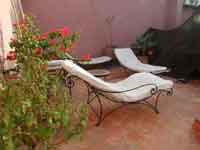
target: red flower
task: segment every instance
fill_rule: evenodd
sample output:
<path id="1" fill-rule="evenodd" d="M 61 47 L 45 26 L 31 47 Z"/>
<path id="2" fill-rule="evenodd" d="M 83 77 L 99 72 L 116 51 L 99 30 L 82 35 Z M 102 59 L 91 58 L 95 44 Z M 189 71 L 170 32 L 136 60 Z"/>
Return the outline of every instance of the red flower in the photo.
<path id="1" fill-rule="evenodd" d="M 44 40 L 48 39 L 49 35 L 49 33 L 47 32 L 45 33 L 43 33 L 39 38 L 40 40 Z"/>
<path id="2" fill-rule="evenodd" d="M 52 28 L 51 33 L 55 33 L 58 32 L 58 29 L 53 29 Z"/>
<path id="3" fill-rule="evenodd" d="M 49 34 L 49 32 L 46 32 L 41 35 L 47 38 L 48 38 Z"/>
<path id="4" fill-rule="evenodd" d="M 14 61 L 12 60 L 16 60 L 16 52 L 14 51 L 10 51 L 7 55 L 7 60 Z"/>
<path id="5" fill-rule="evenodd" d="M 195 120 L 193 124 L 193 129 L 195 136 L 198 141 L 200 141 L 200 121 L 196 119 Z"/>
<path id="6" fill-rule="evenodd" d="M 43 48 L 36 48 L 35 51 L 36 56 L 37 55 L 41 55 L 43 50 L 41 49 Z"/>
<path id="7" fill-rule="evenodd" d="M 63 38 L 69 35 L 70 33 L 70 31 L 68 27 L 65 27 L 61 29 L 60 33 Z"/>
<path id="8" fill-rule="evenodd" d="M 70 52 L 71 50 L 71 48 L 67 48 L 66 47 L 65 52 Z"/>
<path id="9" fill-rule="evenodd" d="M 51 46 L 56 45 L 56 41 L 53 39 L 52 39 L 48 41 L 48 44 Z"/>
<path id="10" fill-rule="evenodd" d="M 47 32 L 45 33 L 44 33 L 38 36 L 36 36 L 33 38 L 40 41 L 44 40 L 47 40 L 49 36 L 49 33 Z"/>
<path id="11" fill-rule="evenodd" d="M 65 48 L 63 44 L 60 48 L 60 52 L 61 51 L 65 53 L 70 52 L 71 49 L 69 48 Z"/>
<path id="12" fill-rule="evenodd" d="M 63 52 L 65 52 L 65 48 L 64 45 L 62 45 L 59 50 Z"/>
<path id="13" fill-rule="evenodd" d="M 46 35 L 41 35 L 35 38 L 40 41 L 45 40 L 49 37 Z"/>
<path id="14" fill-rule="evenodd" d="M 90 54 L 87 54 L 83 56 L 83 60 L 86 61 L 90 61 L 92 59 Z"/>

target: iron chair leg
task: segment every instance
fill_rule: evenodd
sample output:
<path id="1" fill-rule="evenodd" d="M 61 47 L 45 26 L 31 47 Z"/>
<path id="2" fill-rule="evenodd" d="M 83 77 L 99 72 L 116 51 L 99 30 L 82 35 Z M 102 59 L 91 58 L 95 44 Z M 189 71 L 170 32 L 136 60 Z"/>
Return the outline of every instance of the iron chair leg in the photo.
<path id="1" fill-rule="evenodd" d="M 87 103 L 90 107 L 92 111 L 93 111 L 97 118 L 97 121 L 95 125 L 98 126 L 100 125 L 103 119 L 103 105 L 100 97 L 97 93 L 96 91 L 95 93 L 95 89 L 89 87 L 89 85 L 87 85 L 88 92 L 88 96 Z M 99 110 L 100 111 L 96 111 L 94 107 L 93 107 L 91 103 L 95 100 L 96 99 L 97 99 Z M 90 96 L 95 95 L 92 97 Z"/>
<path id="2" fill-rule="evenodd" d="M 169 90 L 170 91 L 160 90 L 156 93 L 155 92 L 153 88 L 152 93 L 152 95 L 151 96 L 144 99 L 139 102 L 125 103 L 127 102 L 118 102 L 111 99 L 98 91 L 98 89 L 96 89 L 85 82 L 87 87 L 88 96 L 87 101 L 87 103 L 90 107 L 92 111 L 93 111 L 97 118 L 97 121 L 96 126 L 99 126 L 105 118 L 111 114 L 115 111 L 122 107 L 127 105 L 128 104 L 144 104 L 148 106 L 154 110 L 157 115 L 159 112 L 158 108 L 158 104 L 159 98 L 162 92 L 166 92 L 168 96 L 173 94 L 173 89 Z M 119 103 L 122 104 L 118 107 L 105 114 L 104 115 L 103 104 L 101 99 L 101 95 L 102 96 L 107 99 L 113 102 Z M 71 97 L 72 95 L 72 89 L 75 85 L 75 82 L 73 81 L 71 76 L 67 76 L 65 82 L 66 80 L 66 84 L 69 89 L 69 93 Z M 146 100 L 150 98 L 154 95 L 156 95 L 155 102 L 154 104 L 151 103 Z M 97 100 L 98 104 L 98 110 L 95 110 L 91 103 L 96 100 Z"/>
<path id="3" fill-rule="evenodd" d="M 97 123 L 94 125 L 99 126 L 105 118 L 113 112 L 115 111 L 111 110 L 113 111 L 111 111 L 106 114 L 103 113 L 103 105 L 101 99 L 100 95 L 101 97 L 102 95 L 100 94 L 99 96 L 97 91 L 96 93 L 95 90 L 95 89 L 90 90 L 89 86 L 88 89 L 88 98 L 87 103 L 90 107 L 91 109 L 95 114 L 97 118 Z M 135 103 L 129 103 L 131 104 L 144 104 L 148 106 L 152 109 L 153 109 L 156 114 L 159 114 L 158 106 L 158 102 L 161 94 L 162 92 L 163 91 L 159 91 L 159 92 L 156 96 L 155 103 L 153 104 L 147 101 L 146 100 L 148 99 L 144 99 L 143 102 Z M 98 103 L 99 111 L 96 111 L 94 108 L 91 103 L 95 100 L 96 99 Z M 118 107 L 114 109 L 114 110 L 118 110 L 117 109 L 127 105 L 128 103 L 123 103 Z M 91 95 L 94 94 L 94 95 L 91 99 Z M 106 96 L 104 97 L 108 99 Z"/>
<path id="4" fill-rule="evenodd" d="M 161 92 L 160 90 L 156 96 L 155 101 L 153 104 L 147 101 L 142 102 L 142 104 L 143 104 L 153 109 L 153 111 L 157 114 L 159 114 L 160 113 L 158 107 L 158 103 L 161 93 Z"/>

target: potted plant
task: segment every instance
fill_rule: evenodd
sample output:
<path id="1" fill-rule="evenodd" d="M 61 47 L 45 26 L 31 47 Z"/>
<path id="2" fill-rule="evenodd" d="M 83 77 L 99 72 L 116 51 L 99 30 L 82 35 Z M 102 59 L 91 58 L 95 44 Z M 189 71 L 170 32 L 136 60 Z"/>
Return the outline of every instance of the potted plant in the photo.
<path id="1" fill-rule="evenodd" d="M 74 42 L 79 39 L 78 33 L 71 33 L 67 27 L 59 29 L 55 29 L 50 32 L 42 34 L 34 23 L 32 17 L 24 17 L 26 18 L 19 23 L 14 25 L 16 29 L 15 32 L 16 38 L 11 41 L 10 45 L 13 50 L 8 54 L 7 60 L 16 60 L 18 68 L 18 79 L 7 79 L 5 74 L 0 73 L 0 145 L 0 149 L 5 150 L 13 150 L 22 148 L 27 150 L 32 149 L 34 150 L 39 149 L 49 149 L 54 143 L 55 138 L 59 130 L 62 130 L 66 140 L 76 136 L 80 136 L 85 128 L 87 123 L 87 108 L 82 103 L 78 106 L 73 103 L 68 94 L 66 87 L 63 83 L 64 76 L 60 74 L 53 76 L 48 73 L 47 66 L 47 61 L 53 57 L 66 58 L 70 53 L 70 49 Z M 69 54 L 66 57 L 65 53 Z"/>
<path id="2" fill-rule="evenodd" d="M 157 42 L 154 37 L 154 33 L 147 33 L 145 34 L 140 37 L 136 39 L 136 43 L 131 44 L 131 47 L 138 52 L 139 55 L 152 55 L 153 51 L 153 49 L 157 46 Z"/>

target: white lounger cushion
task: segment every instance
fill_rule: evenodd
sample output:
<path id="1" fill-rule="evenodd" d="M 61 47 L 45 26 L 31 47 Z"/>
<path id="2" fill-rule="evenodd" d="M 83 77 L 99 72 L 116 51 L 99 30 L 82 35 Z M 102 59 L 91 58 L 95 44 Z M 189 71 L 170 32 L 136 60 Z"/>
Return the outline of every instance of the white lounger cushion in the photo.
<path id="1" fill-rule="evenodd" d="M 61 66 L 61 65 L 63 61 L 64 60 L 52 60 L 48 62 L 48 66 L 51 66 L 49 67 L 54 66 L 52 67 L 57 66 Z"/>
<path id="2" fill-rule="evenodd" d="M 69 60 L 65 60 L 62 64 L 63 69 L 64 69 L 72 75 L 76 76 L 83 80 L 87 82 L 92 86 L 98 89 L 104 90 L 107 91 L 123 91 L 135 88 L 136 87 L 141 86 L 145 84 L 154 84 L 159 88 L 157 89 L 167 90 L 171 89 L 173 86 L 173 82 L 168 80 L 163 79 L 150 73 L 137 73 L 131 76 L 124 80 L 120 81 L 116 83 L 106 82 L 99 78 L 95 77 L 91 74 L 77 65 L 71 61 Z M 135 102 L 151 96 L 151 89 L 155 86 L 149 85 L 148 86 L 142 87 L 136 90 L 120 93 L 104 93 L 120 101 L 131 102 Z"/>
<path id="3" fill-rule="evenodd" d="M 150 73 L 145 73 L 145 72 L 143 73 L 137 73 L 133 75 L 132 75 L 126 79 L 119 82 L 114 85 L 116 88 L 120 88 L 122 90 L 130 89 L 134 87 L 136 87 L 147 84 L 155 84 L 158 88 L 160 90 L 168 90 L 172 88 L 173 87 L 173 83 L 172 81 L 163 79 Z M 116 98 L 118 97 L 124 100 L 124 101 L 131 102 L 143 99 L 147 97 L 151 96 L 151 89 L 155 86 L 145 86 L 136 90 L 131 91 L 123 93 L 120 93 L 120 95 L 116 94 Z"/>
<path id="4" fill-rule="evenodd" d="M 129 69 L 130 70 L 138 72 L 149 72 L 155 74 L 161 73 L 163 72 L 167 72 L 167 67 L 160 66 L 156 66 L 142 63 L 139 59 L 138 61 L 138 59 L 130 48 L 123 48 L 119 49 L 115 49 L 114 53 L 121 65 Z"/>
<path id="5" fill-rule="evenodd" d="M 48 69 L 49 71 L 53 70 L 57 70 L 62 68 L 61 63 L 62 65 L 63 60 L 52 60 L 48 62 Z"/>

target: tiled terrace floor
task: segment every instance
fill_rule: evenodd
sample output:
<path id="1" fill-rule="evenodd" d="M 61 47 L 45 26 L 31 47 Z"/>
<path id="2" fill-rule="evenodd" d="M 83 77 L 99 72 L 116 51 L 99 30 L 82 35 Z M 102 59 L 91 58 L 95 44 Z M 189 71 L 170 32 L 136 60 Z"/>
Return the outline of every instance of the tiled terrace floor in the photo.
<path id="1" fill-rule="evenodd" d="M 192 129 L 192 125 L 194 118 L 200 118 L 200 81 L 192 81 L 188 84 L 176 83 L 175 85 L 174 96 L 168 97 L 164 95 L 161 97 L 159 107 L 160 111 L 159 115 L 155 114 L 152 110 L 145 106 L 139 105 L 131 105 L 123 108 L 114 113 L 110 116 L 98 127 L 94 126 L 95 121 L 94 116 L 90 112 L 90 120 L 89 125 L 81 141 L 72 141 L 68 144 L 64 143 L 59 146 L 60 150 L 200 150 L 200 143 L 197 142 L 193 134 Z M 74 96 L 76 100 L 86 100 L 86 94 L 84 86 L 80 83 L 74 90 Z M 112 69 L 112 74 L 110 78 L 114 79 L 119 77 L 121 78 L 126 75 L 121 69 L 117 68 Z"/>

